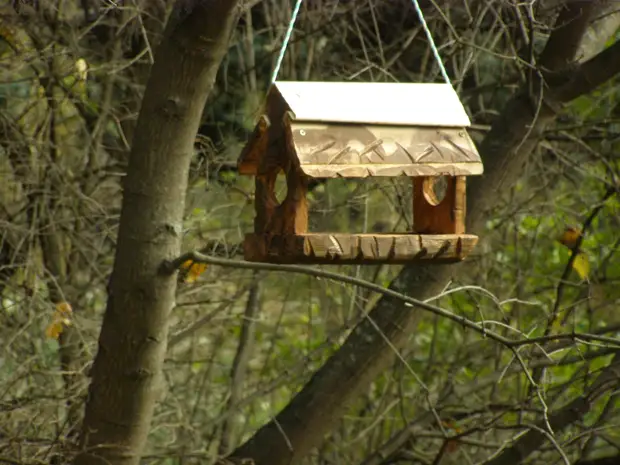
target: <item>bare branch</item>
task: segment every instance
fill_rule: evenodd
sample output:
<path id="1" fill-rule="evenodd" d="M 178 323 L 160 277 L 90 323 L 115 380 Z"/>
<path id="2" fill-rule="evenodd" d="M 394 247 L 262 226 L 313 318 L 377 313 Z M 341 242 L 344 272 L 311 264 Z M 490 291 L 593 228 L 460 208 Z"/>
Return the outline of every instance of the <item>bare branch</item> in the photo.
<path id="1" fill-rule="evenodd" d="M 377 284 L 358 278 L 314 268 L 298 265 L 284 265 L 265 263 L 258 263 L 214 257 L 197 252 L 188 252 L 171 261 L 165 262 L 159 269 L 166 274 L 172 273 L 187 261 L 258 271 L 275 271 L 287 273 L 297 273 L 354 285 L 403 302 L 410 311 L 417 307 L 453 321 L 505 346 L 512 349 L 530 344 L 538 344 L 565 339 L 576 341 L 597 341 L 615 346 L 620 347 L 620 339 L 592 334 L 578 333 L 556 334 L 533 338 L 526 338 L 519 340 L 509 339 L 487 328 L 493 321 L 483 321 L 478 323 L 442 308 L 408 296 Z"/>
<path id="2" fill-rule="evenodd" d="M 227 410 L 237 409 L 237 405 L 242 398 L 243 388 L 254 339 L 256 320 L 260 308 L 261 288 L 261 284 L 255 273 L 254 279 L 254 283 L 251 285 L 242 322 L 238 345 L 234 360 L 231 369 L 230 393 L 227 404 Z M 229 416 L 223 423 L 219 448 L 219 454 L 224 457 L 231 452 L 234 444 L 236 429 L 235 419 Z"/>
<path id="3" fill-rule="evenodd" d="M 303 456 L 321 441 L 324 435 L 341 415 L 348 401 L 354 398 L 382 371 L 390 365 L 395 354 L 393 347 L 400 348 L 415 331 L 418 318 L 417 312 L 406 311 L 406 301 L 385 293 L 372 312 L 351 334 L 344 344 L 313 377 L 304 388 L 274 420 L 262 428 L 232 455 L 242 457 L 253 457 L 259 465 L 274 465 L 287 464 Z M 473 232 L 483 230 L 487 212 L 498 203 L 498 193 L 506 191 L 519 177 L 521 166 L 536 146 L 538 137 L 557 114 L 541 102 L 545 91 L 541 84 L 539 95 L 531 96 L 529 86 L 520 92 L 508 103 L 479 148 L 485 163 L 485 178 L 472 183 L 468 196 L 470 200 L 468 228 Z M 567 12 L 562 13 L 562 26 L 568 18 L 569 23 L 553 32 L 543 55 L 540 65 L 552 71 L 559 71 L 555 65 L 561 66 L 574 60 L 576 48 L 561 46 L 553 34 L 561 34 L 564 42 L 579 44 L 592 16 L 602 10 L 599 2 L 579 1 L 568 3 Z M 419 299 L 414 305 L 424 308 L 418 303 L 440 293 L 453 272 L 458 269 L 458 265 L 452 268 L 437 266 L 431 269 L 411 266 L 406 266 L 389 288 L 398 294 L 407 291 Z M 286 440 L 282 434 L 282 428 L 286 433 Z M 288 441 L 294 446 L 291 452 Z M 314 408 L 320 403 L 321 409 Z"/>
<path id="4" fill-rule="evenodd" d="M 562 431 L 583 417 L 590 409 L 593 402 L 604 393 L 616 386 L 620 377 L 620 356 L 617 352 L 609 365 L 605 367 L 597 379 L 584 395 L 580 396 L 549 416 L 549 423 L 556 432 Z M 515 441 L 513 445 L 501 451 L 490 460 L 484 465 L 516 465 L 523 462 L 542 445 L 547 437 L 543 432 L 544 424 L 538 424 L 539 428 L 533 428 Z"/>

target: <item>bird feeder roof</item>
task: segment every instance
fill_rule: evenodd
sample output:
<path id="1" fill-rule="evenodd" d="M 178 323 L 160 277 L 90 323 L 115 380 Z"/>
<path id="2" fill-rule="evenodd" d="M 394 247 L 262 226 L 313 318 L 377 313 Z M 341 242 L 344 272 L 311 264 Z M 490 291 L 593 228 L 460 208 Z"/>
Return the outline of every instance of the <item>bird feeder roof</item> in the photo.
<path id="1" fill-rule="evenodd" d="M 466 127 L 470 125 L 470 120 L 452 86 L 448 84 L 424 83 L 376 83 L 354 82 L 276 82 L 274 86 L 295 115 L 295 121 L 338 123 L 352 123 L 385 125 Z"/>
<path id="2" fill-rule="evenodd" d="M 283 152 L 308 176 L 316 177 L 421 176 L 444 175 L 477 175 L 483 172 L 481 159 L 465 128 L 470 125 L 470 121 L 454 89 L 448 84 L 361 83 L 345 82 L 275 82 L 269 91 L 265 110 L 239 160 L 239 171 L 243 174 L 257 174 L 261 161 L 264 157 L 282 160 Z"/>

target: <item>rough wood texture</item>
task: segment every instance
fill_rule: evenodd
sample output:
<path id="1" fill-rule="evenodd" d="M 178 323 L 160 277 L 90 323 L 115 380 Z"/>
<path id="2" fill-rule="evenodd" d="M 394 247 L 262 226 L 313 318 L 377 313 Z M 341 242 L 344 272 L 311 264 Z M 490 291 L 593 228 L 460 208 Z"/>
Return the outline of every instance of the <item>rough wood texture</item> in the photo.
<path id="1" fill-rule="evenodd" d="M 333 264 L 355 264 L 406 263 L 421 261 L 436 263 L 448 263 L 461 261 L 472 251 L 479 238 L 473 235 L 439 235 L 393 234 L 378 235 L 374 234 L 350 234 L 308 233 L 293 235 L 278 235 L 250 234 L 246 235 L 244 246 L 245 260 L 252 261 L 278 263 Z"/>
<path id="2" fill-rule="evenodd" d="M 463 234 L 465 229 L 466 194 L 465 192 L 466 182 L 465 176 L 447 177 L 447 185 L 445 196 L 438 202 L 434 195 L 433 186 L 436 177 L 421 177 L 413 179 L 413 228 L 416 233 L 423 234 Z"/>
<path id="3" fill-rule="evenodd" d="M 312 177 L 322 178 L 339 177 L 400 176 L 457 175 L 477 175 L 483 173 L 483 166 L 474 144 L 464 129 L 435 127 L 408 127 L 365 125 L 294 123 L 292 127 L 295 154 L 304 173 Z"/>
<path id="4" fill-rule="evenodd" d="M 281 205 L 277 200 L 275 193 L 276 171 L 263 175 L 257 175 L 255 182 L 256 189 L 255 202 L 256 215 L 254 223 L 256 232 L 272 234 L 295 234 L 307 232 L 308 223 L 308 211 L 306 198 L 307 186 L 304 178 L 292 170 L 286 174 L 287 188 L 287 195 Z"/>
<path id="5" fill-rule="evenodd" d="M 249 139 L 241 153 L 238 160 L 238 169 L 240 174 L 249 175 L 258 175 L 259 165 L 269 164 L 282 167 L 295 153 L 289 154 L 284 153 L 285 147 L 284 122 L 285 114 L 291 109 L 284 100 L 278 90 L 273 85 L 268 93 L 264 109 L 265 113 L 259 119 Z"/>
<path id="6" fill-rule="evenodd" d="M 290 133 L 290 117 L 287 113 L 279 124 L 285 128 L 284 132 L 285 136 L 280 142 L 278 151 L 273 151 L 273 156 L 262 157 L 256 169 L 255 190 L 255 205 L 256 215 L 254 223 L 254 232 L 266 234 L 297 234 L 306 232 L 308 225 L 308 211 L 306 198 L 307 188 L 307 178 L 299 168 L 299 163 L 289 155 L 293 149 Z M 278 202 L 275 193 L 275 185 L 277 177 L 280 172 L 284 172 L 287 185 L 287 194 L 282 203 Z"/>
<path id="7" fill-rule="evenodd" d="M 483 167 L 475 145 L 463 127 L 470 123 L 453 116 L 463 110 L 457 96 L 449 86 L 386 85 L 368 84 L 361 86 L 348 83 L 275 83 L 268 93 L 264 112 L 238 161 L 239 172 L 256 176 L 254 234 L 246 236 L 246 259 L 279 263 L 404 263 L 422 260 L 431 260 L 444 263 L 462 260 L 478 240 L 473 236 L 433 236 L 423 239 L 417 235 L 349 235 L 307 234 L 308 212 L 306 197 L 308 178 L 394 176 L 424 177 L 419 189 L 433 176 L 446 175 L 451 177 L 445 199 L 435 207 L 423 195 L 415 194 L 416 233 L 433 234 L 464 234 L 465 192 L 464 176 L 482 173 Z M 275 194 L 275 183 L 279 173 L 285 173 L 288 192 L 280 205 Z M 439 94 L 438 101 L 423 100 L 421 88 Z M 416 110 L 402 113 L 402 109 L 407 107 L 407 98 Z M 443 119 L 436 113 L 432 114 L 439 106 L 446 115 Z M 414 106 L 413 96 L 422 100 Z M 412 119 L 402 120 L 409 113 Z M 374 108 L 367 107 L 372 100 Z"/>
<path id="8" fill-rule="evenodd" d="M 464 111 L 453 90 L 442 85 L 427 84 L 289 83 L 275 83 L 268 93 L 264 112 L 239 159 L 239 173 L 255 175 L 263 158 L 271 159 L 269 163 L 281 166 L 292 163 L 308 176 L 317 178 L 385 176 L 476 175 L 482 174 L 483 166 L 476 147 L 464 128 L 470 123 L 450 115 Z M 423 98 L 410 106 L 406 104 L 407 99 L 424 93 L 419 89 L 427 89 L 429 94 L 438 93 L 440 101 L 431 102 Z M 285 149 L 284 143 L 290 136 L 293 142 L 291 151 Z M 376 99 L 383 94 L 399 96 L 389 99 Z M 427 116 L 438 108 L 442 110 L 441 115 Z M 372 101 L 376 104 L 372 111 L 365 107 Z M 403 95 L 394 93 L 394 89 L 403 89 Z M 322 107 L 317 103 L 330 102 Z M 283 123 L 287 117 L 291 124 Z M 440 104 L 445 96 L 446 104 Z"/>
<path id="9" fill-rule="evenodd" d="M 238 165 L 238 173 L 244 175 L 255 175 L 259 164 L 263 154 L 267 153 L 269 139 L 268 135 L 268 131 L 271 125 L 269 118 L 265 115 L 261 115 L 250 137 L 250 142 L 244 148 L 239 158 Z"/>

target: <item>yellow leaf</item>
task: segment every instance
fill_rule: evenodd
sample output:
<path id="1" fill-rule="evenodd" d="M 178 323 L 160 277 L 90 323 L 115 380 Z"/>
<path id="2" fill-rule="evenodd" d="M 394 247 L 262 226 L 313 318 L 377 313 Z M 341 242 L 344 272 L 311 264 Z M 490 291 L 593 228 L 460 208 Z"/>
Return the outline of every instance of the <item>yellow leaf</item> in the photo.
<path id="1" fill-rule="evenodd" d="M 207 265 L 203 263 L 193 263 L 190 268 L 185 279 L 185 283 L 191 283 L 195 282 L 198 278 L 206 269 Z"/>
<path id="2" fill-rule="evenodd" d="M 85 80 L 87 79 L 88 71 L 88 65 L 86 61 L 82 58 L 79 58 L 75 63 L 76 74 L 77 74 L 79 80 Z"/>
<path id="3" fill-rule="evenodd" d="M 72 314 L 72 309 L 71 305 L 67 302 L 63 301 L 56 304 L 56 310 L 59 314 L 64 316 L 68 316 Z"/>
<path id="4" fill-rule="evenodd" d="M 582 279 L 587 279 L 589 274 L 590 268 L 588 257 L 584 252 L 579 252 L 576 256 L 573 262 L 573 268 L 578 274 Z"/>
<path id="5" fill-rule="evenodd" d="M 72 323 L 70 318 L 72 313 L 72 306 L 67 302 L 63 301 L 56 304 L 54 314 L 53 314 L 51 323 L 46 327 L 45 334 L 47 338 L 58 339 L 65 326 L 70 326 Z"/>
<path id="6" fill-rule="evenodd" d="M 62 321 L 55 319 L 46 327 L 45 334 L 47 338 L 56 339 L 58 339 L 63 330 L 63 325 Z"/>
<path id="7" fill-rule="evenodd" d="M 193 262 L 192 260 L 187 260 L 181 264 L 181 269 L 188 269 L 192 266 Z"/>

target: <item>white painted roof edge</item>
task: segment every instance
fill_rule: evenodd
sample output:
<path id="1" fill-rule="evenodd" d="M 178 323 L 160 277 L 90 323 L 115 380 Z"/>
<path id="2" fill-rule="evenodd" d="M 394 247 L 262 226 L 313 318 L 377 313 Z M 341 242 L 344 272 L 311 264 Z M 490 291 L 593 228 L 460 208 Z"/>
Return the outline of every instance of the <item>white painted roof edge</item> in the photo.
<path id="1" fill-rule="evenodd" d="M 457 94 L 450 84 L 436 83 L 386 83 L 278 81 L 274 84 L 294 113 L 297 121 L 313 121 L 317 122 L 428 126 L 469 127 L 471 122 Z"/>

